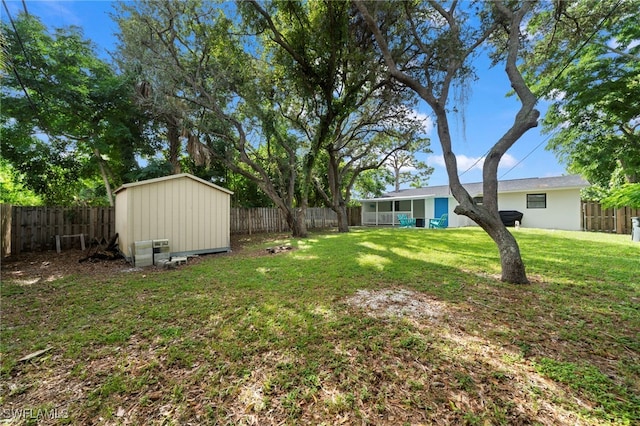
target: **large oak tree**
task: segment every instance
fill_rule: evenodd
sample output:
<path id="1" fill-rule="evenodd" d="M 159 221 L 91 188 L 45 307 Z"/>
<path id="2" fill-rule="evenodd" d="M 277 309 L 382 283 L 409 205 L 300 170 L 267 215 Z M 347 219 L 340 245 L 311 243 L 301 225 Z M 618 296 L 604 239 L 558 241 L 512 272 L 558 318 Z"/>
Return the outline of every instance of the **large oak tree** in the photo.
<path id="1" fill-rule="evenodd" d="M 355 2 L 377 43 L 378 48 L 387 65 L 389 74 L 412 90 L 429 105 L 436 119 L 437 135 L 442 148 L 452 194 L 459 204 L 454 211 L 472 219 L 488 233 L 498 246 L 502 269 L 502 280 L 513 283 L 528 283 L 525 268 L 517 242 L 501 221 L 498 210 L 497 183 L 498 164 L 507 151 L 524 133 L 538 124 L 537 98 L 526 83 L 518 67 L 524 38 L 521 29 L 530 17 L 536 2 L 528 1 L 459 2 L 455 0 L 444 1 L 430 0 L 423 2 Z M 515 114 L 513 123 L 496 142 L 487 154 L 483 167 L 483 205 L 477 204 L 461 184 L 449 126 L 449 116 L 452 105 L 451 93 L 454 86 L 473 76 L 472 60 L 480 54 L 486 54 L 491 47 L 494 61 L 504 66 L 505 74 L 520 102 L 520 108 Z"/>
<path id="2" fill-rule="evenodd" d="M 373 41 L 357 22 L 357 11 L 349 1 L 273 2 L 253 1 L 239 4 L 246 22 L 254 31 L 263 34 L 264 43 L 291 89 L 307 107 L 305 115 L 296 117 L 291 124 L 306 137 L 310 150 L 303 164 L 305 172 L 300 184 L 304 191 L 311 191 L 310 185 L 314 184 L 326 203 L 337 213 L 340 232 L 348 231 L 346 208 L 356 179 L 363 172 L 381 167 L 390 156 L 409 147 L 424 130 L 410 109 L 411 96 L 384 72 L 384 61 L 373 51 Z M 326 172 L 320 175 L 312 173 L 314 168 Z"/>

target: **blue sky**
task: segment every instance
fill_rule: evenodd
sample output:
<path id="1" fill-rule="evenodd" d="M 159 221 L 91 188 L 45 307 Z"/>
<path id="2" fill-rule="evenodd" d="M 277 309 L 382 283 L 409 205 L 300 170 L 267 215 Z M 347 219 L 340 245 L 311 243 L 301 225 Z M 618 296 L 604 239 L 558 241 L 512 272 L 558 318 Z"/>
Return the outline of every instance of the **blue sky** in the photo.
<path id="1" fill-rule="evenodd" d="M 462 131 L 463 124 L 461 119 L 452 118 L 450 124 L 454 141 L 453 146 L 458 159 L 459 171 L 463 182 L 477 182 L 482 180 L 482 161 L 477 162 L 500 137 L 512 123 L 519 106 L 516 99 L 504 96 L 511 89 L 501 66 L 490 69 L 487 62 L 478 62 L 476 66 L 479 78 L 471 87 L 469 100 L 465 109 L 465 132 Z M 112 10 L 112 3 L 108 1 L 93 1 L 25 0 L 28 12 L 39 17 L 50 28 L 62 26 L 75 25 L 83 28 L 85 37 L 93 41 L 96 45 L 101 56 L 108 57 L 108 52 L 114 49 L 116 26 L 110 19 L 109 14 Z M 556 176 L 567 174 L 564 165 L 559 163 L 554 154 L 545 150 L 547 135 L 543 135 L 539 126 L 527 132 L 508 152 L 501 163 L 498 175 L 499 179 L 511 179 Z M 435 130 L 431 129 L 428 134 L 431 138 L 432 154 L 422 154 L 420 159 L 427 162 L 436 169 L 429 181 L 430 186 L 447 184 L 448 180 Z M 17 16 L 23 9 L 23 0 L 5 0 L 12 16 Z M 429 108 L 425 105 L 421 105 L 417 112 L 429 124 Z M 7 21 L 6 12 L 2 7 L 1 12 L 3 21 Z M 543 114 L 546 106 L 540 102 L 539 108 Z"/>

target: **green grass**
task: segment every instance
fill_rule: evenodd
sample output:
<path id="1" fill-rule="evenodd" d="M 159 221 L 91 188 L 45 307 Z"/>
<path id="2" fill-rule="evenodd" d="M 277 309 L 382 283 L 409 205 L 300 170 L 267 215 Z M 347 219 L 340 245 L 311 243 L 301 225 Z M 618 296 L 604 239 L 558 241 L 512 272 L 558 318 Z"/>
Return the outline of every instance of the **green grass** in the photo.
<path id="1" fill-rule="evenodd" d="M 441 422 L 452 424 L 635 424 L 640 422 L 640 248 L 626 236 L 522 229 L 515 231 L 532 284 L 514 285 L 500 282 L 498 250 L 482 230 L 470 228 L 442 230 L 406 229 L 357 229 L 347 234 L 321 233 L 304 240 L 274 238 L 243 242 L 246 246 L 230 255 L 207 256 L 198 263 L 170 271 L 112 272 L 98 278 L 79 275 L 29 286 L 2 282 L 1 408 L 63 407 L 69 416 L 60 422 L 85 425 L 101 417 L 110 423 L 159 424 L 245 424 L 251 422 L 301 424 L 411 424 Z M 347 303 L 358 291 L 411 290 L 420 303 L 431 303 L 441 311 L 437 317 L 389 316 Z M 17 360 L 24 355 L 52 345 L 49 353 L 24 364 Z M 292 251 L 269 256 L 263 248 L 288 243 L 296 248 Z"/>

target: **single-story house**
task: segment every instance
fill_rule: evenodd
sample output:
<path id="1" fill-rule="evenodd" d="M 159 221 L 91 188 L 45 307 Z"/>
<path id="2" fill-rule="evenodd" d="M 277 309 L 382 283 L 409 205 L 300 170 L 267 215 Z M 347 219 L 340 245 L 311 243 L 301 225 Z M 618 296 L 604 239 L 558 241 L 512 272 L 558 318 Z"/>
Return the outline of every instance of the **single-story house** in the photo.
<path id="1" fill-rule="evenodd" d="M 580 190 L 590 184 L 579 175 L 570 175 L 554 177 L 505 180 L 498 182 L 498 200 L 499 210 L 515 210 L 524 214 L 520 225 L 524 227 L 569 230 L 581 230 L 581 203 Z M 398 215 L 406 215 L 410 218 L 416 218 L 417 226 L 422 226 L 433 218 L 439 218 L 444 214 L 448 215 L 448 227 L 475 226 L 474 222 L 465 216 L 458 215 L 453 212 L 458 203 L 452 195 L 448 185 L 442 185 L 390 192 L 379 198 L 362 200 L 362 224 L 371 226 L 390 225 L 399 225 Z M 481 202 L 483 195 L 482 182 L 463 184 L 470 195 Z"/>
<path id="2" fill-rule="evenodd" d="M 136 256 L 136 244 L 146 242 L 145 249 L 154 241 L 159 241 L 158 249 L 167 249 L 171 256 L 225 252 L 230 251 L 230 203 L 231 191 L 192 175 L 185 173 L 125 184 L 116 190 L 115 213 L 116 231 L 119 235 L 119 249 L 129 261 Z"/>

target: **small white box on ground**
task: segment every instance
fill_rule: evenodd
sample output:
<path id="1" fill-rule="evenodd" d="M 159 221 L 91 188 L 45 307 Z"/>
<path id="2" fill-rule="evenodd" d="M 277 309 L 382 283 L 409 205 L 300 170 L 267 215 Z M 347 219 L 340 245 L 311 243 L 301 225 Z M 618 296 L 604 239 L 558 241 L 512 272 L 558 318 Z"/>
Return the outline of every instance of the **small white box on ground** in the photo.
<path id="1" fill-rule="evenodd" d="M 165 260 L 170 260 L 170 247 L 168 239 L 160 239 L 158 240 L 153 240 L 153 264 L 158 265 L 160 261 Z"/>

